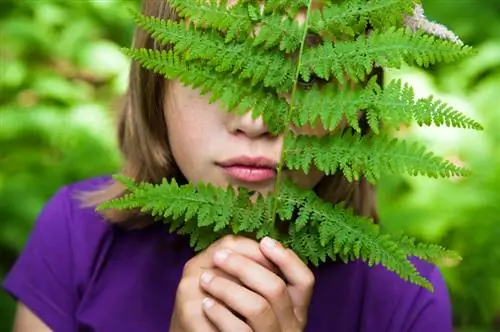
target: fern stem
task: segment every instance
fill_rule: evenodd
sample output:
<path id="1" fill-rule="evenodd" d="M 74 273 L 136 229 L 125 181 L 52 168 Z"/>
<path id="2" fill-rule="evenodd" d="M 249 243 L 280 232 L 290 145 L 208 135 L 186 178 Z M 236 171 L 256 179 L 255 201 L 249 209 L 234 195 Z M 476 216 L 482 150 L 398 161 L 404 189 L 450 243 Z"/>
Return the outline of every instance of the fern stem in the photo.
<path id="1" fill-rule="evenodd" d="M 290 105 L 287 118 L 285 125 L 283 136 L 283 141 L 285 141 L 287 137 L 290 133 L 290 125 L 292 122 L 292 116 L 298 80 L 300 72 L 303 51 L 309 28 L 309 23 L 311 12 L 312 4 L 312 0 L 308 0 L 307 9 L 304 25 L 304 29 L 299 51 L 298 60 L 296 66 L 294 82 L 293 83 L 291 96 Z M 283 167 L 285 153 L 285 143 L 283 145 L 277 171 L 277 177 L 273 193 L 274 201 L 273 207 L 271 215 L 272 217 L 271 224 L 275 226 L 276 219 L 276 215 L 278 210 L 279 192 L 281 184 L 282 171 Z"/>

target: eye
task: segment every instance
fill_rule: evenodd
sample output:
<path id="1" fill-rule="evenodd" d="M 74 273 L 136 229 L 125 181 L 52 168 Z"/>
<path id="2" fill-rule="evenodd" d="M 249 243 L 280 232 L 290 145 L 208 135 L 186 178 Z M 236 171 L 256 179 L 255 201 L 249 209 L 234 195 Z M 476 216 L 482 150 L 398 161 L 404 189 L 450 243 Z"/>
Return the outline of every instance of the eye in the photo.
<path id="1" fill-rule="evenodd" d="M 303 80 L 302 76 L 299 76 L 298 80 L 298 84 L 301 88 L 306 90 L 310 89 L 313 85 L 322 83 L 326 83 L 327 81 L 321 78 L 314 74 L 311 74 L 309 80 L 307 81 Z"/>

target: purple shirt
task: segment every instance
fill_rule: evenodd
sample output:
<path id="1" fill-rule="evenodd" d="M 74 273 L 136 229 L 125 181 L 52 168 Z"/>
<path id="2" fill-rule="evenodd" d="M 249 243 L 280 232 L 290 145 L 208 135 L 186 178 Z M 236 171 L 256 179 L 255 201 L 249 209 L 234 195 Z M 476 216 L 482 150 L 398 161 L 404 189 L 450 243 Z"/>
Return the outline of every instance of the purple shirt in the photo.
<path id="1" fill-rule="evenodd" d="M 23 252 L 5 280 L 3 285 L 6 291 L 29 307 L 43 321 L 56 332 L 84 331 L 113 332 L 143 332 L 168 331 L 175 294 L 184 263 L 194 255 L 185 238 L 166 232 L 166 226 L 159 223 L 140 230 L 127 230 L 107 223 L 91 208 L 81 208 L 74 196 L 75 191 L 96 189 L 110 178 L 95 178 L 64 187 L 50 200 L 41 213 Z M 320 332 L 324 331 L 413 332 L 452 332 L 450 306 L 446 286 L 439 271 L 435 266 L 419 260 L 413 260 L 416 267 L 435 287 L 434 293 L 403 281 L 396 275 L 379 266 L 371 268 L 360 262 L 353 262 L 348 264 L 331 262 L 312 269 L 316 277 L 316 283 L 309 311 L 309 322 L 306 331 Z"/>

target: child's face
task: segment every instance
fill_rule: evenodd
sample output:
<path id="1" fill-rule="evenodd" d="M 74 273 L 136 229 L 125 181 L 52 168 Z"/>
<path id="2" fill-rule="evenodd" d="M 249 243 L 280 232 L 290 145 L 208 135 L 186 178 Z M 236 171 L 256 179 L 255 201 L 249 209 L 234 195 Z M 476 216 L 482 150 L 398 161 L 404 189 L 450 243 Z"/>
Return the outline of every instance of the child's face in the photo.
<path id="1" fill-rule="evenodd" d="M 279 163 L 283 142 L 283 136 L 271 136 L 261 118 L 253 120 L 250 112 L 243 116 L 236 116 L 220 108 L 219 103 L 210 104 L 207 96 L 200 96 L 199 91 L 184 86 L 177 81 L 170 81 L 166 86 L 164 109 L 171 149 L 176 162 L 185 177 L 192 182 L 208 182 L 220 187 L 235 186 L 243 186 L 247 188 L 264 194 L 269 192 L 273 189 L 276 178 L 276 172 L 270 168 L 272 163 Z M 324 175 L 316 169 L 312 168 L 308 174 L 297 171 L 284 171 L 283 175 L 291 178 L 301 187 L 310 189 L 316 185 Z M 324 134 L 321 130 L 315 131 L 309 128 L 293 129 L 295 133 Z M 300 22 L 304 22 L 304 13 L 300 13 L 296 19 Z M 317 2 L 313 1 L 316 7 Z"/>
<path id="2" fill-rule="evenodd" d="M 259 191 L 264 194 L 272 190 L 276 177 L 276 172 L 269 169 L 270 165 L 261 165 L 268 163 L 279 163 L 283 142 L 283 136 L 271 136 L 261 118 L 253 120 L 250 112 L 241 117 L 222 109 L 219 103 L 210 104 L 208 95 L 201 96 L 199 91 L 183 85 L 177 81 L 170 81 L 167 86 L 164 103 L 164 110 L 167 126 L 170 145 L 175 161 L 185 177 L 192 182 L 208 182 L 221 187 L 226 187 L 230 185 L 243 186 L 251 190 Z M 313 169 L 307 175 L 297 171 L 284 171 L 283 175 L 291 177 L 297 184 L 305 188 L 311 188 L 319 182 L 323 175 L 320 171 Z M 304 128 L 299 132 L 311 131 Z M 230 161 L 235 158 L 243 160 Z"/>

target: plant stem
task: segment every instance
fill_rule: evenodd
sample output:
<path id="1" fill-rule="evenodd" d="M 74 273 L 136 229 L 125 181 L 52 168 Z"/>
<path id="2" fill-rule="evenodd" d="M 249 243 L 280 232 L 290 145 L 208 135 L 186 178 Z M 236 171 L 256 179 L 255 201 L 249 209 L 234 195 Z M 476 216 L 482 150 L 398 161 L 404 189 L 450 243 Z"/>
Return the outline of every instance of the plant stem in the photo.
<path id="1" fill-rule="evenodd" d="M 309 27 L 309 23 L 310 15 L 312 4 L 312 0 L 309 0 L 308 2 L 306 15 L 304 23 L 304 29 L 301 43 L 298 58 L 295 75 L 294 83 L 292 89 L 290 104 L 287 120 L 284 131 L 283 136 L 283 145 L 279 162 L 277 170 L 277 179 L 274 188 L 273 194 L 274 200 L 273 209 L 271 215 L 272 221 L 271 219 L 272 225 L 275 225 L 276 219 L 276 215 L 278 207 L 279 193 L 281 182 L 282 170 L 284 161 L 285 149 L 284 145 L 287 137 L 290 132 L 290 127 L 296 92 L 297 86 L 300 70 L 302 58 L 303 51 Z"/>

